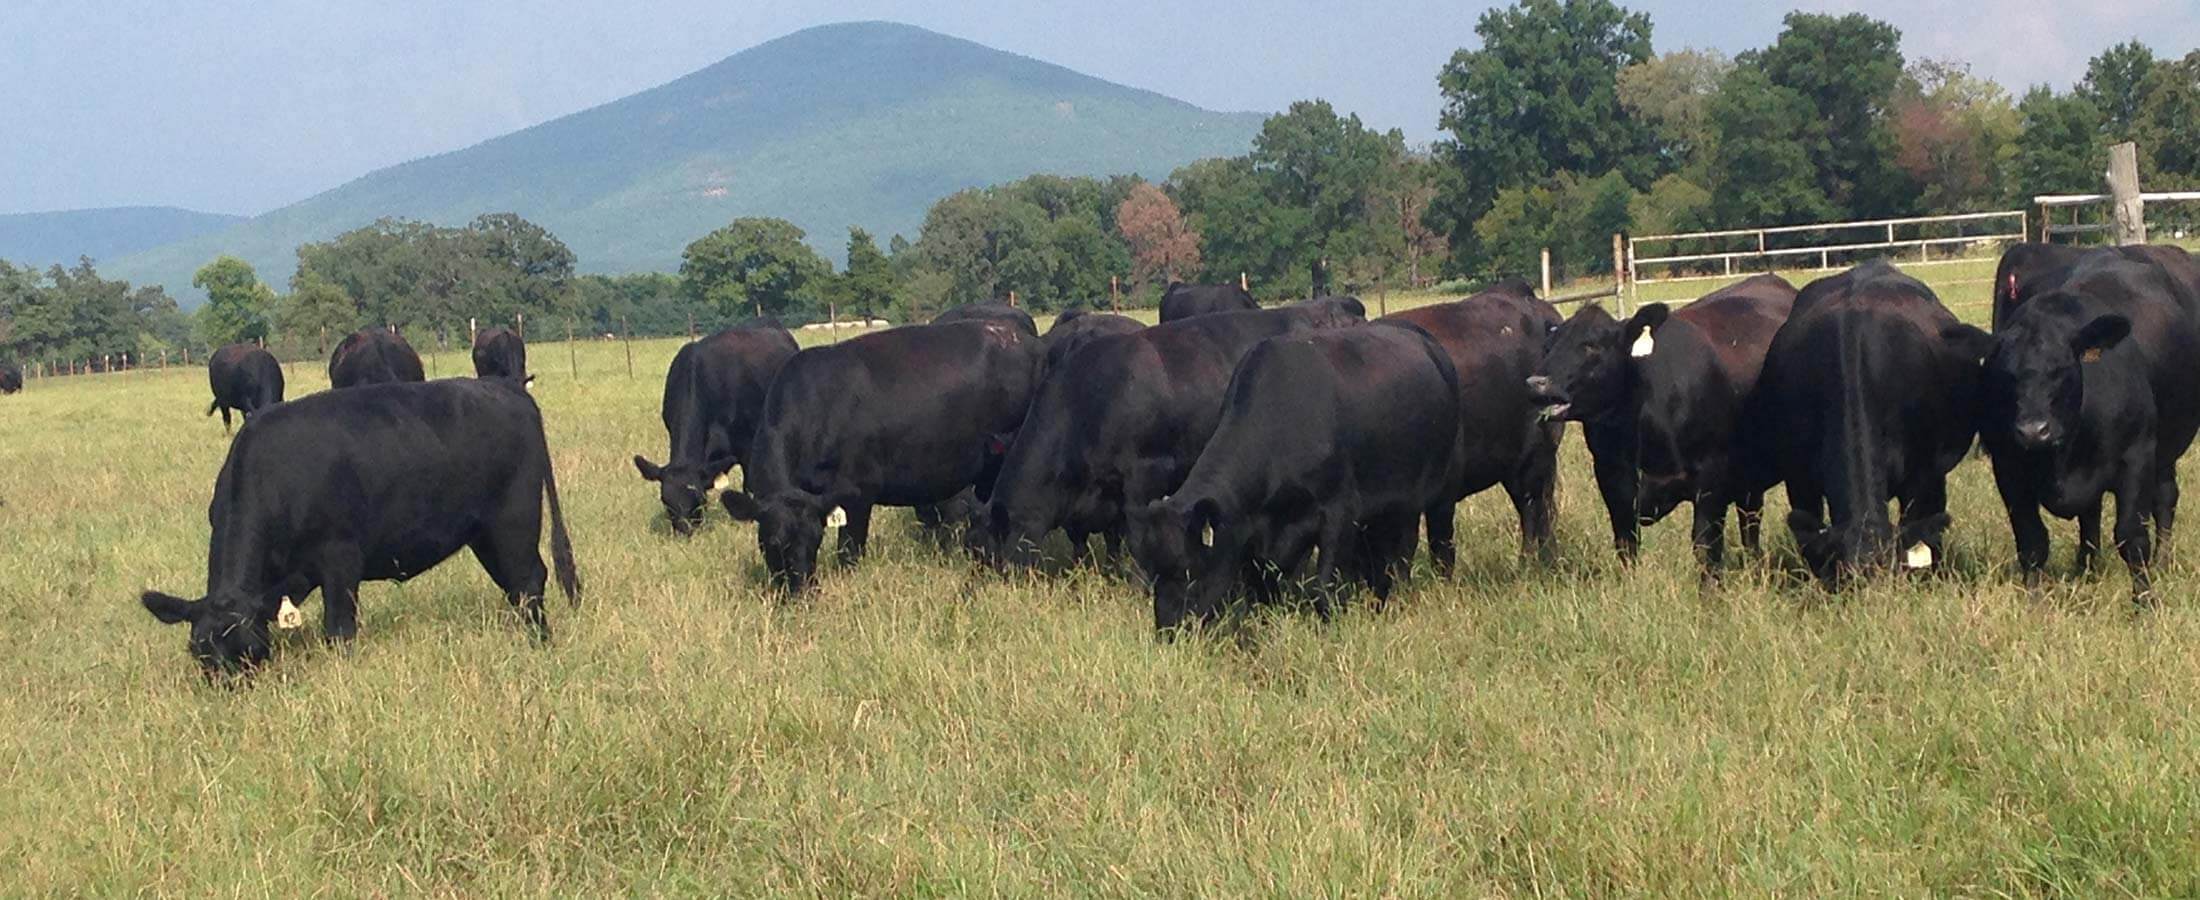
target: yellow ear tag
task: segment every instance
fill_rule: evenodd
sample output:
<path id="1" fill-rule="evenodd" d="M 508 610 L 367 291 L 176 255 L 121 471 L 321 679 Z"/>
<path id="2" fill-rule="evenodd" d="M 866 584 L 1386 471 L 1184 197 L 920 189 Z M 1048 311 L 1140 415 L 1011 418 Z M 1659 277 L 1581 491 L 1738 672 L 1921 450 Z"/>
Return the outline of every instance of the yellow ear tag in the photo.
<path id="1" fill-rule="evenodd" d="M 1630 348 L 1630 356 L 1636 358 L 1650 357 L 1654 350 L 1654 340 L 1650 330 L 1645 329 L 1641 335 L 1633 342 Z"/>
<path id="2" fill-rule="evenodd" d="M 729 488 L 732 484 L 730 471 L 727 473 L 723 473 L 712 482 L 710 489 L 714 491 L 723 491 Z"/>
<path id="3" fill-rule="evenodd" d="M 1213 549 L 1215 542 L 1215 531 L 1212 523 L 1204 525 L 1201 537 L 1201 543 L 1203 548 Z"/>
<path id="4" fill-rule="evenodd" d="M 1933 563 L 1934 557 L 1932 549 L 1926 543 L 1920 542 L 1908 549 L 1905 555 L 1905 567 L 1913 569 L 1922 569 L 1930 567 Z"/>
<path id="5" fill-rule="evenodd" d="M 286 596 L 282 598 L 276 619 L 277 627 L 282 630 L 292 630 L 301 627 L 304 623 L 302 611 L 295 605 L 291 598 Z"/>
<path id="6" fill-rule="evenodd" d="M 845 527 L 848 523 L 848 517 L 844 508 L 837 506 L 827 515 L 826 522 L 827 527 Z"/>
<path id="7" fill-rule="evenodd" d="M 2081 361 L 2085 363 L 2096 363 L 2100 361 L 2103 351 L 2099 348 L 2089 348 L 2082 353 L 2081 357 Z"/>

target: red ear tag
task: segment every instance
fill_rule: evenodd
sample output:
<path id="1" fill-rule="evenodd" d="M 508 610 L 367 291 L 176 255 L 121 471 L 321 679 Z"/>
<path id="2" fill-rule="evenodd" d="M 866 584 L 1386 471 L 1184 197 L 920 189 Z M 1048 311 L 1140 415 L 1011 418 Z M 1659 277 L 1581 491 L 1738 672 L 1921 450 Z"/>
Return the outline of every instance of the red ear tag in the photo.
<path id="1" fill-rule="evenodd" d="M 2085 363 L 2096 363 L 2100 361 L 2103 351 L 2099 348 L 2090 348 L 2083 352 L 2081 356 L 2081 361 Z"/>

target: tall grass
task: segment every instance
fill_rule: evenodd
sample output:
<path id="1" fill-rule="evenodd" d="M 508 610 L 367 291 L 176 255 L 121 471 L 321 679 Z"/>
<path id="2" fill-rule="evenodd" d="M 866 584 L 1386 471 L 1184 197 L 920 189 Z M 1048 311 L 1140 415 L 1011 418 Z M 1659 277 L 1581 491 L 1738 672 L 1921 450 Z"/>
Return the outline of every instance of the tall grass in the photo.
<path id="1" fill-rule="evenodd" d="M 1523 569 L 1508 503 L 1485 495 L 1461 508 L 1462 573 L 1448 582 L 1423 573 L 1381 614 L 1358 610 L 1325 627 L 1303 615 L 1261 615 L 1235 634 L 1157 646 L 1139 587 L 1104 573 L 996 580 L 924 544 L 905 514 L 886 518 L 862 567 L 831 571 L 815 597 L 785 606 L 762 593 L 752 532 L 719 516 L 693 540 L 670 538 L 627 456 L 664 450 L 655 401 L 675 342 L 636 344 L 638 379 L 627 380 L 619 344 L 579 346 L 580 382 L 562 344 L 533 348 L 553 451 L 589 594 L 578 610 L 553 601 L 557 643 L 536 647 L 466 555 L 410 583 L 367 586 L 356 646 L 339 652 L 317 642 L 318 603 L 253 686 L 233 691 L 202 684 L 178 630 L 154 624 L 133 598 L 148 586 L 196 596 L 204 582 L 208 490 L 228 442 L 206 418 L 203 370 L 46 380 L 0 403 L 0 635 L 0 891 L 12 894 L 910 894 L 1307 895 L 1924 894 L 2076 896 L 2200 894 L 2200 634 L 2190 565 L 2173 560 L 2158 581 L 2164 608 L 2134 613 L 2121 571 L 2063 582 L 2035 600 L 2014 582 L 2011 543 L 1983 461 L 1967 461 L 1954 478 L 1953 574 L 1826 595 L 1757 560 L 1739 566 L 1721 591 L 1699 596 L 1680 517 L 1649 530 L 1642 564 L 1617 566 L 1577 438 L 1566 449 L 1560 568 Z M 310 364 L 291 372 L 293 397 L 326 384 Z M 2057 571 L 2068 568 L 2074 528 L 2057 528 Z"/>

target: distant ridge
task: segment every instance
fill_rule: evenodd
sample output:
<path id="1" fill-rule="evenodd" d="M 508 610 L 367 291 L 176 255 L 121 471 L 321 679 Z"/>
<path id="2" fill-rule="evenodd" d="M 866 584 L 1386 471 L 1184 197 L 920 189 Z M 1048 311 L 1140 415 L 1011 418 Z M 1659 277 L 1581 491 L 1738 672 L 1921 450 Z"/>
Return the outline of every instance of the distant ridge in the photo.
<path id="1" fill-rule="evenodd" d="M 1255 113 L 1215 113 L 1150 92 L 1120 86 L 1064 68 L 907 25 L 871 22 L 814 27 L 758 45 L 670 83 L 467 148 L 376 171 L 343 186 L 214 233 L 198 235 L 114 261 L 113 275 L 165 284 L 187 299 L 189 274 L 220 252 L 242 256 L 277 284 L 290 277 L 297 247 L 392 215 L 458 225 L 484 212 L 516 212 L 549 228 L 572 247 L 586 271 L 672 270 L 685 243 L 741 215 L 779 215 L 805 228 L 814 247 L 838 260 L 850 225 L 913 238 L 930 203 L 957 190 L 1009 181 L 1032 174 L 1093 175 L 1135 173 L 1158 179 L 1189 161 L 1247 151 L 1263 117 Z"/>
<path id="2" fill-rule="evenodd" d="M 45 212 L 0 214 L 0 260 L 41 269 L 56 263 L 70 265 L 85 256 L 104 261 L 220 231 L 246 220 L 242 217 L 167 207 L 148 206 L 103 208 Z"/>

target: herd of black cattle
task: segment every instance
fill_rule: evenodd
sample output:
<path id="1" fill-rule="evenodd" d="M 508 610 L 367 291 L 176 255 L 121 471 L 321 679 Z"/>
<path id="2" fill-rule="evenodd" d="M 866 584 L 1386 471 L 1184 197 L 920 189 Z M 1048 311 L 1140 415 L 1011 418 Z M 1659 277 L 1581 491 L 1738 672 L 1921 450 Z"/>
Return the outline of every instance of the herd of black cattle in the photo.
<path id="1" fill-rule="evenodd" d="M 826 528 L 836 527 L 842 564 L 861 558 L 876 506 L 914 506 L 919 521 L 998 570 L 1035 568 L 1044 539 L 1061 529 L 1080 563 L 1096 534 L 1151 585 L 1157 630 L 1211 621 L 1236 604 L 1304 597 L 1323 618 L 1363 584 L 1380 601 L 1406 571 L 1425 523 L 1431 561 L 1446 576 L 1454 565 L 1454 504 L 1502 485 L 1519 516 L 1525 554 L 1551 558 L 1557 452 L 1565 421 L 1581 422 L 1619 554 L 1634 558 L 1642 527 L 1691 502 L 1694 545 L 1707 582 L 1722 571 L 1727 508 L 1737 510 L 1743 544 L 1757 552 L 1764 493 L 1784 484 L 1799 557 L 1827 585 L 1889 569 L 1943 566 L 1947 475 L 1978 441 L 1990 457 L 2027 579 L 2040 578 L 2048 552 L 2040 510 L 2080 521 L 2080 567 L 2098 556 L 2103 496 L 2117 497 L 2113 538 L 2141 603 L 2151 600 L 2149 520 L 2166 545 L 2177 501 L 2175 465 L 2200 425 L 2200 266 L 2180 248 L 2019 245 L 2006 252 L 1993 281 L 1992 333 L 1959 322 L 1929 288 L 1881 260 L 1796 288 L 1777 276 L 1755 276 L 1678 308 L 1647 304 L 1622 321 L 1593 305 L 1566 319 L 1521 283 L 1368 321 L 1360 301 L 1340 296 L 1262 310 L 1239 286 L 1171 286 L 1156 327 L 1108 313 L 1065 313 L 1043 337 L 1025 312 L 993 303 L 803 351 L 777 322 L 757 319 L 683 346 L 668 371 L 661 412 L 671 445 L 665 464 L 633 458 L 681 535 L 701 524 L 712 492 L 733 519 L 752 523 L 772 583 L 797 594 L 812 585 Z M 269 656 L 271 628 L 296 624 L 296 601 L 319 589 L 328 639 L 351 637 L 360 582 L 411 577 L 467 547 L 541 637 L 548 637 L 539 539 L 546 500 L 559 587 L 577 601 L 580 588 L 520 337 L 500 328 L 481 332 L 473 349 L 478 378 L 424 381 L 419 359 L 398 336 L 376 328 L 350 335 L 329 359 L 330 391 L 282 403 L 282 368 L 262 350 L 239 344 L 211 358 L 212 409 L 247 415 L 214 484 L 208 594 L 195 601 L 149 591 L 140 599 L 161 622 L 191 624 L 190 650 L 210 671 L 248 667 Z"/>

